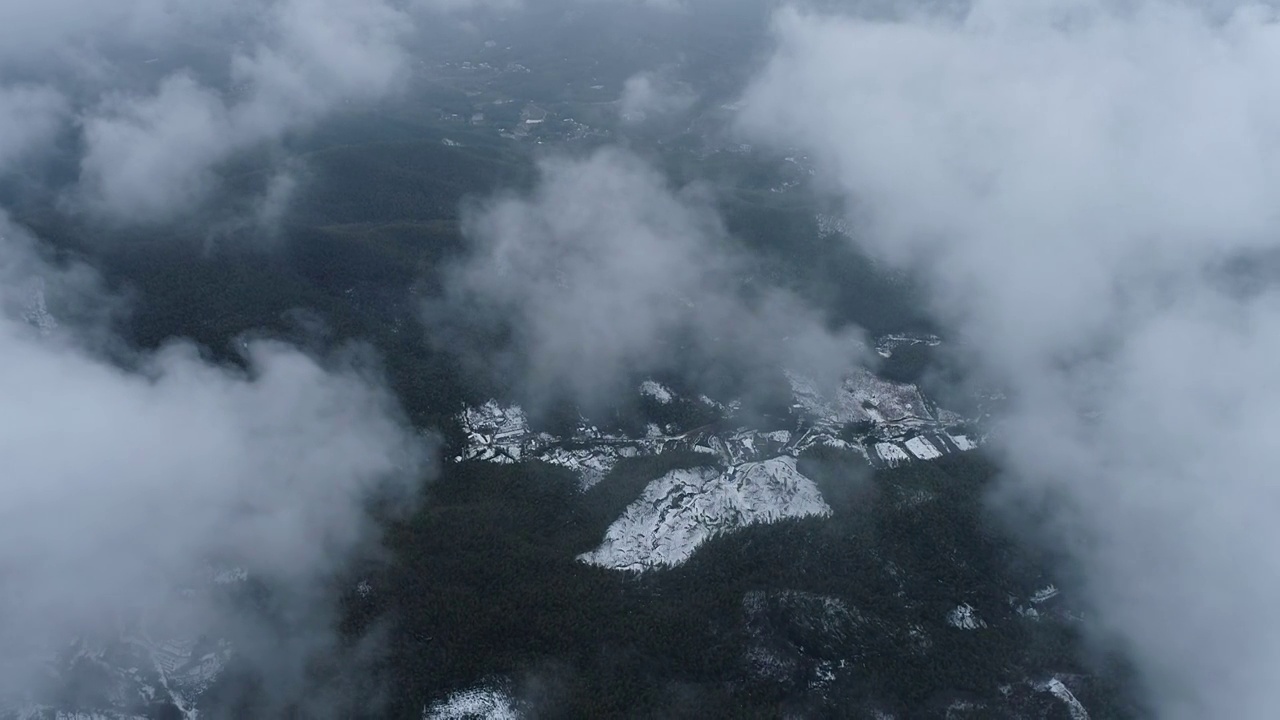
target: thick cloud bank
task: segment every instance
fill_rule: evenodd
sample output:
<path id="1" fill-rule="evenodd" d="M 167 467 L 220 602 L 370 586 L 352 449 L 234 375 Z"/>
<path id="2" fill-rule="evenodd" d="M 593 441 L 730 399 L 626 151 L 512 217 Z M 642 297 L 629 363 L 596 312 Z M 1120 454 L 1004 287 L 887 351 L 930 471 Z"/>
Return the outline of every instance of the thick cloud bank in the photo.
<path id="1" fill-rule="evenodd" d="M 350 553 L 374 534 L 364 506 L 373 491 L 412 489 L 426 465 L 422 445 L 378 380 L 355 359 L 322 361 L 281 343 L 261 341 L 246 345 L 247 371 L 211 364 L 187 343 L 176 342 L 124 369 L 99 357 L 82 341 L 91 335 L 66 329 L 44 314 L 88 298 L 97 302 L 87 269 L 59 270 L 40 261 L 30 238 L 4 220 L 0 224 L 0 396 L 5 400 L 0 419 L 0 457 L 4 457 L 0 519 L 0 692 L 31 691 L 47 652 L 78 636 L 109 634 L 124 618 L 169 609 L 176 588 L 196 577 L 208 563 L 234 564 L 288 596 L 309 597 L 305 613 L 316 619 L 307 631 L 321 637 L 330 633 L 317 593 Z M 195 635 L 239 622 L 201 607 L 178 632 Z M 275 649 L 271 657 L 250 658 L 282 676 L 299 672 L 308 657 Z"/>
<path id="2" fill-rule="evenodd" d="M 1261 718 L 1274 716 L 1273 680 L 1280 665 L 1280 626 L 1272 609 L 1280 598 L 1280 495 L 1273 436 L 1280 425 L 1280 293 L 1258 261 L 1276 248 L 1280 218 L 1275 192 L 1280 174 L 1280 31 L 1274 11 L 1258 6 L 1211 14 L 1182 3 L 1020 2 L 979 1 L 963 19 L 922 18 L 892 23 L 784 11 L 776 20 L 777 52 L 749 91 L 742 126 L 749 134 L 823 158 L 831 186 L 845 194 L 865 245 L 883 259 L 920 270 L 935 291 L 936 309 L 977 347 L 978 369 L 1008 384 L 1012 401 L 1000 443 L 1010 467 L 1009 497 L 1049 509 L 1054 528 L 1081 565 L 1101 624 L 1134 652 L 1160 718 Z M 1248 284 L 1239 275 L 1240 266 L 1253 268 Z"/>
<path id="3" fill-rule="evenodd" d="M 463 229 L 471 244 L 470 253 L 447 273 L 445 304 L 431 308 L 434 326 L 443 318 L 459 320 L 498 339 L 500 370 L 515 377 L 523 392 L 592 405 L 617 396 L 638 374 L 688 370 L 720 364 L 749 369 L 775 363 L 830 380 L 845 371 L 861 352 L 856 332 L 831 332 L 817 315 L 792 296 L 772 288 L 747 288 L 748 267 L 706 198 L 694 188 L 671 189 L 659 173 L 634 156 L 617 150 L 602 150 L 582 160 L 560 159 L 543 162 L 537 187 L 529 196 L 503 195 L 471 209 Z"/>

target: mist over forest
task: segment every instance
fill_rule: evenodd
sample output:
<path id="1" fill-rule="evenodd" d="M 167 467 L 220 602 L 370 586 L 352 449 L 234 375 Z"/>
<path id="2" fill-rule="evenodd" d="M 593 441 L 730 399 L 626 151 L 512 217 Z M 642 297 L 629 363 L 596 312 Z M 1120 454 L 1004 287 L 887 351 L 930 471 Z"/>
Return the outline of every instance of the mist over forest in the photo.
<path id="1" fill-rule="evenodd" d="M 1272 3 L 1194 0 L 910 0 L 125 0 L 51 0 L 0 7 L 0 686 L 0 718 L 1072 718 L 1271 718 L 1280 639 L 1273 435 L 1280 426 L 1279 218 L 1273 196 L 1280 164 L 1280 16 Z"/>

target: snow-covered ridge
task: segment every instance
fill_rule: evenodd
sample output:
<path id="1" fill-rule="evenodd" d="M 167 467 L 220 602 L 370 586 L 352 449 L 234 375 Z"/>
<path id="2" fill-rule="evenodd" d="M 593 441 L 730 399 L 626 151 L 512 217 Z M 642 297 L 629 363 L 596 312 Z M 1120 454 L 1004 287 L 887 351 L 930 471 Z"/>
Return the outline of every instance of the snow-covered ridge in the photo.
<path id="1" fill-rule="evenodd" d="M 702 429 L 684 432 L 651 424 L 644 438 L 606 434 L 584 420 L 569 438 L 532 432 L 522 407 L 500 405 L 494 400 L 463 410 L 458 417 L 468 442 L 455 461 L 474 460 L 507 464 L 537 459 L 577 472 L 584 490 L 603 479 L 622 458 L 658 454 L 679 448 L 718 456 L 729 465 L 780 454 L 796 455 L 818 444 L 858 452 L 875 466 L 892 466 L 976 449 L 978 442 L 957 429 L 963 419 L 930 403 L 914 385 L 887 381 L 866 370 L 857 369 L 834 394 L 823 394 L 808 378 L 789 373 L 797 425 L 795 430 L 764 432 L 745 427 Z M 677 400 L 675 392 L 654 381 L 645 381 L 638 392 L 664 405 Z M 697 400 L 731 416 L 740 404 L 722 404 L 703 396 Z"/>
<path id="2" fill-rule="evenodd" d="M 933 347 L 941 344 L 941 340 L 937 335 L 923 334 L 889 334 L 876 339 L 875 348 L 880 357 L 889 358 L 896 349 L 903 346 L 922 345 Z"/>
<path id="3" fill-rule="evenodd" d="M 577 474 L 583 491 L 602 481 L 622 459 L 682 450 L 708 455 L 706 466 L 672 471 L 651 481 L 643 492 L 608 529 L 600 546 L 579 556 L 581 561 L 613 569 L 639 571 L 676 566 L 688 560 L 699 546 L 716 535 L 752 525 L 799 517 L 824 516 L 832 512 L 815 484 L 798 471 L 796 461 L 803 452 L 816 446 L 834 447 L 858 454 L 875 466 L 893 466 L 908 462 L 930 460 L 975 448 L 978 444 L 955 428 L 962 419 L 931 404 L 914 385 L 890 382 L 860 368 L 850 374 L 836 392 L 823 394 L 814 383 L 799 375 L 787 374 L 792 386 L 795 429 L 766 431 L 732 425 L 739 403 L 723 404 L 702 396 L 693 401 L 715 408 L 726 420 L 690 430 L 650 423 L 643 438 L 609 434 L 583 420 L 568 438 L 533 431 L 522 408 L 490 402 L 464 409 L 458 418 L 468 442 L 456 459 L 509 464 L 536 460 L 567 468 Z M 640 384 L 638 392 L 664 406 L 682 400 L 675 392 L 653 380 Z"/>
<path id="4" fill-rule="evenodd" d="M 1058 677 L 1053 677 L 1046 681 L 1035 685 L 1038 691 L 1050 693 L 1066 706 L 1067 711 L 1073 720 L 1089 720 L 1089 714 L 1083 705 Z"/>
<path id="5" fill-rule="evenodd" d="M 925 397 L 915 385 L 893 382 L 879 377 L 864 368 L 851 372 L 836 393 L 823 394 L 810 379 L 794 373 L 787 373 L 794 397 L 793 409 L 807 426 L 807 445 L 820 443 L 855 448 L 864 454 L 872 464 L 890 467 L 917 460 L 932 460 L 946 455 L 975 449 L 978 443 L 957 429 L 965 420 L 954 413 L 937 407 Z M 853 441 L 836 439 L 841 436 L 854 437 Z"/>
<path id="6" fill-rule="evenodd" d="M 608 529 L 601 546 L 578 557 L 580 561 L 612 569 L 641 571 L 663 566 L 676 566 L 688 560 L 700 545 L 715 536 L 754 524 L 774 522 L 787 518 L 830 515 L 831 510 L 812 481 L 798 472 L 795 457 L 781 456 L 758 462 L 746 462 L 723 470 L 713 467 L 674 470 L 651 482 L 642 493 Z"/>
<path id="7" fill-rule="evenodd" d="M 546 433 L 535 433 L 530 430 L 526 414 L 519 406 L 502 406 L 491 400 L 480 406 L 467 408 L 458 416 L 468 443 L 455 461 L 474 460 L 504 464 L 513 464 L 528 460 L 538 460 L 570 469 L 579 475 L 582 489 L 588 489 L 606 476 L 621 458 L 658 454 L 670 448 L 683 445 L 680 437 L 664 435 L 659 431 L 641 439 L 609 435 L 584 422 L 570 438 L 559 438 Z"/>

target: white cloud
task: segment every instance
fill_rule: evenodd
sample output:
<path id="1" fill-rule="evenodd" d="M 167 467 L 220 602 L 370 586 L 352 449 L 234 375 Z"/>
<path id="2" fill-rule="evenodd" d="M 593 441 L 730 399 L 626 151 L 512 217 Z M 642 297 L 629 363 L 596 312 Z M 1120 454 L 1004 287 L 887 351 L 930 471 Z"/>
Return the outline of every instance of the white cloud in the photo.
<path id="1" fill-rule="evenodd" d="M 183 73 L 168 77 L 154 95 L 131 98 L 113 98 L 104 105 L 99 115 L 86 118 L 82 127 L 87 151 L 81 162 L 81 191 L 95 211 L 114 217 L 133 219 L 166 218 L 188 209 L 204 198 L 215 181 L 214 166 L 242 141 L 227 108 L 218 94 Z"/>
<path id="2" fill-rule="evenodd" d="M 0 317 L 0 393 L 6 400 L 0 418 L 0 455 L 6 459 L 0 513 L 0 571 L 6 588 L 0 599 L 0 692 L 30 691 L 46 650 L 82 634 L 110 632 L 121 617 L 167 607 L 174 590 L 212 560 L 237 562 L 269 585 L 303 596 L 316 592 L 349 554 L 376 533 L 363 507 L 371 491 L 385 487 L 412 490 L 426 469 L 423 446 L 375 375 L 352 358 L 321 360 L 280 342 L 250 342 L 245 370 L 212 364 L 187 342 L 175 341 L 162 350 L 136 357 L 128 369 L 101 357 L 84 341 L 92 336 L 65 329 L 44 335 L 21 320 L 22 299 L 15 294 L 39 275 L 53 311 L 77 300 L 102 303 L 85 268 L 61 270 L 38 259 L 32 240 L 6 221 L 0 224 L 0 273 L 7 292 Z M 191 634 L 242 621 L 203 607 Z M 309 596 L 315 637 L 330 637 L 323 602 Z M 306 656 L 274 655 L 281 676 L 302 671 Z"/>
<path id="3" fill-rule="evenodd" d="M 473 247 L 465 260 L 447 271 L 445 305 L 431 307 L 429 325 L 467 325 L 468 334 L 480 327 L 508 339 L 497 347 L 483 346 L 474 361 L 492 363 L 492 354 L 506 359 L 505 371 L 528 393 L 570 398 L 588 404 L 606 400 L 633 383 L 633 375 L 665 370 L 698 372 L 711 365 L 751 369 L 776 362 L 830 381 L 859 356 L 858 333 L 829 331 L 816 314 L 793 297 L 776 289 L 758 288 L 752 297 L 738 279 L 746 274 L 745 258 L 723 229 L 711 205 L 695 188 L 675 189 L 635 156 L 608 148 L 581 160 L 555 159 L 542 162 L 538 187 L 528 196 L 501 195 L 468 213 L 464 230 Z"/>
<path id="4" fill-rule="evenodd" d="M 5 172 L 11 164 L 29 154 L 33 147 L 43 147 L 55 137 L 68 112 L 66 100 L 55 90 L 42 86 L 12 86 L 0 88 L 0 172 Z"/>
<path id="5" fill-rule="evenodd" d="M 500 11 L 521 9 L 524 5 L 524 0 L 413 0 L 414 6 L 428 11 L 439 13 L 454 13 L 475 10 L 493 10 Z"/>
<path id="6" fill-rule="evenodd" d="M 978 370 L 1009 384 L 1013 394 L 1001 447 L 1011 470 L 1005 501 L 1051 508 L 1055 529 L 1081 564 L 1102 626 L 1132 649 L 1161 718 L 1262 717 L 1273 715 L 1270 677 L 1280 664 L 1280 626 L 1269 609 L 1280 596 L 1274 515 L 1280 486 L 1274 479 L 1267 435 L 1280 425 L 1280 385 L 1267 367 L 1280 349 L 1275 277 L 1262 290 L 1244 291 L 1221 268 L 1232 259 L 1249 261 L 1276 249 L 1280 220 L 1271 190 L 1280 178 L 1280 29 L 1271 10 L 1254 6 L 1215 15 L 1176 3 L 1034 2 L 979 1 L 961 20 L 926 17 L 894 23 L 787 11 L 776 18 L 778 50 L 748 93 L 741 127 L 753 136 L 803 148 L 822 161 L 830 186 L 847 197 L 864 245 L 881 259 L 919 270 L 933 288 L 936 311 L 978 349 Z"/>
<path id="7" fill-rule="evenodd" d="M 218 27 L 232 20 L 245 17 L 253 5 L 243 0 L 209 3 L 196 0 L 131 0 L 127 2 L 107 3 L 90 0 L 46 0 L 38 3 L 6 3 L 0 10 L 0 59 L 7 64 L 20 64 L 37 59 L 42 63 L 66 59 L 80 47 L 87 45 L 108 46 L 116 43 L 145 46 L 172 42 L 187 32 Z"/>
<path id="8" fill-rule="evenodd" d="M 690 87 L 686 84 L 669 80 L 660 74 L 652 72 L 643 72 L 632 76 L 625 82 L 623 92 L 620 98 L 619 114 L 623 121 L 632 124 L 639 124 L 650 118 L 661 118 L 685 112 L 696 102 L 696 96 Z"/>
<path id="9" fill-rule="evenodd" d="M 232 82 L 239 93 L 211 88 L 184 71 L 167 76 L 154 93 L 110 96 L 83 116 L 85 151 L 81 164 L 80 196 L 94 212 L 113 219 L 129 221 L 167 220 L 195 207 L 214 186 L 217 167 L 234 155 L 280 139 L 288 131 L 311 124 L 344 102 L 375 100 L 392 92 L 405 67 L 405 55 L 398 42 L 411 25 L 411 19 L 385 2 L 355 3 L 345 0 L 281 0 L 269 7 L 267 38 L 247 52 L 235 52 L 229 59 Z"/>

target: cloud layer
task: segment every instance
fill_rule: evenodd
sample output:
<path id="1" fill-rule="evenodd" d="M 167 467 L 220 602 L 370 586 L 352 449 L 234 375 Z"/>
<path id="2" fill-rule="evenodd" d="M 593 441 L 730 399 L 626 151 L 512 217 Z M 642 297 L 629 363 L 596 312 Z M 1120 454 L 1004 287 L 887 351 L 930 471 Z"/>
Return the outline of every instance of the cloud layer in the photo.
<path id="1" fill-rule="evenodd" d="M 821 157 L 829 186 L 846 197 L 865 246 L 882 259 L 920 271 L 933 289 L 936 312 L 977 348 L 977 370 L 1008 385 L 1012 401 L 999 443 L 1011 469 L 1006 499 L 1019 508 L 1049 508 L 1056 536 L 1078 559 L 1102 626 L 1134 652 L 1160 718 L 1267 717 L 1274 712 L 1269 679 L 1280 664 L 1280 626 L 1269 609 L 1280 597 L 1280 536 L 1273 530 L 1280 497 L 1268 435 L 1280 426 L 1280 383 L 1267 367 L 1280 349 L 1277 279 L 1262 273 L 1247 286 L 1230 270 L 1275 250 L 1280 223 L 1273 194 L 1280 168 L 1280 85 L 1280 27 L 1272 10 L 1252 6 L 1225 13 L 1172 3 L 1045 2 L 1032 4 L 985 0 L 958 20 L 931 16 L 887 23 L 790 11 L 776 17 L 777 52 L 747 94 L 742 127 L 749 135 Z"/>
<path id="2" fill-rule="evenodd" d="M 464 337 L 486 336 L 494 342 L 477 349 L 476 363 L 499 357 L 497 371 L 515 378 L 520 390 L 543 400 L 568 399 L 591 406 L 610 401 L 639 375 L 658 372 L 699 372 L 715 366 L 751 372 L 773 363 L 832 380 L 860 356 L 858 332 L 831 332 L 815 313 L 781 290 L 748 286 L 749 265 L 721 225 L 707 197 L 694 188 L 675 189 L 636 156 L 610 148 L 583 159 L 553 159 L 542 163 L 538 185 L 529 196 L 503 195 L 470 209 L 463 229 L 471 244 L 468 256 L 447 271 L 445 299 L 430 308 L 430 324 L 464 325 Z"/>
<path id="3" fill-rule="evenodd" d="M 110 633 L 124 617 L 171 609 L 175 589 L 199 575 L 207 563 L 236 563 L 279 592 L 308 597 L 313 625 L 306 628 L 318 637 L 330 637 L 323 603 L 312 596 L 357 546 L 375 534 L 364 505 L 373 491 L 411 492 L 427 468 L 424 447 L 374 373 L 356 357 L 320 359 L 271 340 L 247 343 L 245 370 L 212 364 L 189 344 L 177 340 L 158 352 L 134 357 L 127 368 L 103 358 L 86 342 L 94 333 L 29 322 L 33 306 L 56 312 L 77 302 L 107 303 L 93 286 L 93 273 L 82 267 L 60 268 L 43 262 L 32 239 L 3 219 L 0 223 L 0 287 L 5 288 L 0 319 L 0 393 L 5 399 L 0 446 L 5 465 L 0 515 L 0 571 L 5 589 L 0 598 L 0 692 L 31 691 L 47 651 L 76 637 Z M 236 625 L 241 620 L 202 606 L 178 632 L 194 635 Z M 282 676 L 300 672 L 308 657 L 275 651 L 266 667 Z"/>

